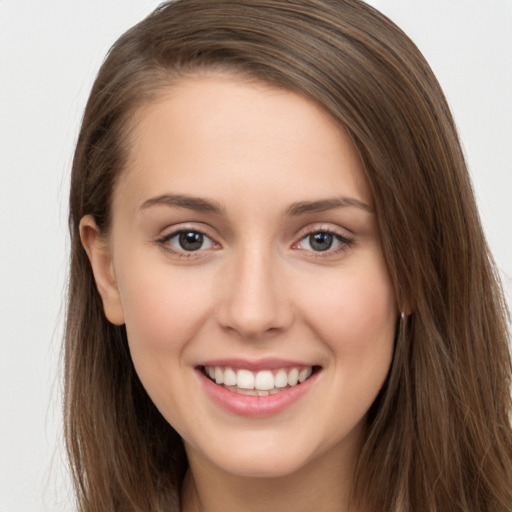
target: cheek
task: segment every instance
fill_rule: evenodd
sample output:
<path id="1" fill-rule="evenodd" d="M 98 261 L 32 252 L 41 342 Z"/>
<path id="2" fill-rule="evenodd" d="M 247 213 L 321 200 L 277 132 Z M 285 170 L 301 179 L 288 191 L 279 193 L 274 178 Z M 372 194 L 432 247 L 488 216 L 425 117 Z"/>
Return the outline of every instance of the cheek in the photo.
<path id="1" fill-rule="evenodd" d="M 207 280 L 194 279 L 192 283 L 187 273 L 168 266 L 146 264 L 140 272 L 134 271 L 134 264 L 124 274 L 128 279 L 120 279 L 120 290 L 128 338 L 134 360 L 141 356 L 157 360 L 165 353 L 179 353 L 200 327 L 207 313 L 208 305 L 205 299 L 209 294 Z"/>
<path id="2" fill-rule="evenodd" d="M 139 378 L 154 404 L 174 428 L 181 432 L 186 432 L 187 418 L 189 414 L 186 404 L 189 399 L 189 390 L 193 388 L 188 380 L 189 373 L 184 374 L 183 370 L 190 362 L 187 358 L 187 348 L 204 324 L 209 307 L 205 298 L 209 293 L 207 280 L 201 279 L 191 280 L 187 273 L 181 270 L 146 260 L 143 265 L 137 265 L 132 260 L 131 265 L 123 266 L 118 280 L 125 317 L 125 321 L 129 347 L 132 360 Z M 188 418 L 189 423 L 194 419 Z"/>
<path id="3" fill-rule="evenodd" d="M 336 421 L 342 423 L 346 418 L 348 411 L 352 411 L 352 417 L 356 420 L 364 417 L 382 387 L 388 374 L 392 359 L 397 315 L 395 303 L 394 291 L 385 268 L 378 266 L 373 271 L 370 269 L 363 273 L 354 272 L 337 282 L 324 296 L 322 307 L 316 310 L 322 312 L 316 324 L 321 331 L 321 336 L 331 353 L 333 372 L 329 372 L 332 389 L 338 390 L 326 400 L 326 407 L 338 410 L 340 402 L 344 404 L 343 411 Z"/>
<path id="4" fill-rule="evenodd" d="M 352 356 L 358 359 L 362 364 L 371 362 L 373 353 L 377 362 L 379 354 L 387 359 L 392 350 L 398 313 L 393 288 L 386 268 L 381 258 L 373 258 L 369 262 L 362 259 L 359 265 L 352 265 L 346 273 L 342 268 L 336 275 L 331 275 L 329 280 L 325 280 L 326 285 L 311 296 L 305 308 L 310 327 L 321 333 L 323 339 L 333 353 L 342 356 L 341 363 Z"/>

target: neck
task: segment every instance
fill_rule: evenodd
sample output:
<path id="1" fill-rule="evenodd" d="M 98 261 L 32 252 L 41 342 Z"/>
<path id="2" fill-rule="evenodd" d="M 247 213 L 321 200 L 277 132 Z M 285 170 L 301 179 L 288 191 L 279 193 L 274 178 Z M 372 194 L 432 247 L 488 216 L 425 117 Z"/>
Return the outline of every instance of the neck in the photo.
<path id="1" fill-rule="evenodd" d="M 313 461 L 291 475 L 268 478 L 262 477 L 253 478 L 229 474 L 196 453 L 192 453 L 188 449 L 189 461 L 189 469 L 185 478 L 182 490 L 182 512 L 233 512 L 242 510 L 246 512 L 266 512 L 273 510 L 281 512 L 309 512 L 314 509 L 324 512 L 356 512 L 350 504 L 350 500 L 357 456 L 340 458 L 340 454 L 335 452 L 324 455 L 320 460 Z"/>

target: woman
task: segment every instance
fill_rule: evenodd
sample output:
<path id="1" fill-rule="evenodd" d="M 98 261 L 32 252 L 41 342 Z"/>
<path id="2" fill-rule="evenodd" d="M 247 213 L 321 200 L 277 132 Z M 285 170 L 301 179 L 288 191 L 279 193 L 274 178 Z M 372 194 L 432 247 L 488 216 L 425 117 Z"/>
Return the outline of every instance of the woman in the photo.
<path id="1" fill-rule="evenodd" d="M 256 510 L 389 511 L 510 510 L 512 503 L 511 369 L 505 305 L 481 229 L 465 164 L 449 109 L 431 70 L 410 40 L 386 18 L 360 1 L 292 0 L 250 0 L 236 1 L 178 0 L 164 5 L 117 41 L 101 69 L 87 106 L 73 164 L 70 217 L 72 252 L 66 346 L 66 435 L 81 510 Z"/>

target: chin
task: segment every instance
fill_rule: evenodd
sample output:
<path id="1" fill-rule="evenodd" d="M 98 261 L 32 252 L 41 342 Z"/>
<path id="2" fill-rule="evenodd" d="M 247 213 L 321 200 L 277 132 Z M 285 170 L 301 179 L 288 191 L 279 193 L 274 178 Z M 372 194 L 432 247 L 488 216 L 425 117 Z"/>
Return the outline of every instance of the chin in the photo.
<path id="1" fill-rule="evenodd" d="M 185 443 L 190 463 L 205 464 L 231 475 L 242 478 L 284 478 L 292 475 L 296 475 L 304 471 L 309 473 L 316 465 L 334 467 L 341 460 L 355 459 L 357 454 L 355 450 L 359 440 L 360 431 L 356 428 L 344 436 L 339 437 L 332 432 L 327 435 L 329 441 L 315 437 L 314 432 L 309 432 L 307 436 L 297 431 L 293 434 L 288 430 L 284 433 L 278 434 L 263 430 L 259 432 L 243 432 L 241 436 L 232 433 L 220 442 L 204 443 L 205 451 L 199 445 L 197 449 Z"/>
<path id="2" fill-rule="evenodd" d="M 225 472 L 241 478 L 283 478 L 293 474 L 308 466 L 309 460 L 297 456 L 298 454 L 274 454 L 270 456 L 260 453 L 258 458 L 251 457 L 242 457 L 237 454 L 233 454 L 236 456 L 229 457 L 219 462 L 218 466 Z"/>

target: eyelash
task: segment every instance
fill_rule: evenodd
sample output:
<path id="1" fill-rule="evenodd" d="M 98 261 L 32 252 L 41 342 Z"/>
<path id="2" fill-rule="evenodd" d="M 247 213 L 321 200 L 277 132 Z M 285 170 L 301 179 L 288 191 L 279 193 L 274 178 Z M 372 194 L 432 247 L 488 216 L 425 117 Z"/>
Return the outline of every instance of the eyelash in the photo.
<path id="1" fill-rule="evenodd" d="M 309 251 L 317 258 L 325 258 L 331 256 L 335 256 L 349 249 L 354 244 L 354 240 L 337 232 L 330 229 L 315 229 L 304 234 L 297 243 L 292 246 L 300 250 L 297 246 L 302 242 L 317 234 L 328 235 L 332 236 L 334 240 L 338 242 L 338 246 L 333 249 L 330 247 L 323 251 L 315 251 L 311 249 L 304 249 Z"/>
<path id="2" fill-rule="evenodd" d="M 202 252 L 203 248 L 191 251 L 187 251 L 184 249 L 176 249 L 169 243 L 172 239 L 181 235 L 192 234 L 200 235 L 203 239 L 203 242 L 209 239 L 211 246 L 219 246 L 208 234 L 201 230 L 197 229 L 185 229 L 180 229 L 167 234 L 156 240 L 157 244 L 162 247 L 166 251 L 179 258 L 187 259 L 201 257 L 198 253 Z"/>
<path id="3" fill-rule="evenodd" d="M 208 234 L 201 230 L 197 229 L 179 229 L 163 236 L 156 240 L 157 244 L 167 251 L 179 258 L 187 259 L 201 257 L 200 253 L 215 246 L 220 247 Z M 334 256 L 349 249 L 353 245 L 354 240 L 343 235 L 335 231 L 328 229 L 317 229 L 306 232 L 291 248 L 298 250 L 307 250 L 317 258 L 325 258 L 330 256 Z M 176 249 L 169 243 L 173 238 L 188 234 L 193 234 L 203 236 L 202 245 L 207 239 L 211 245 L 205 249 L 201 246 L 199 249 L 188 251 L 184 249 Z M 311 237 L 318 234 L 327 235 L 332 236 L 335 241 L 337 241 L 339 245 L 333 249 L 330 247 L 324 250 L 301 249 L 297 246 L 305 240 L 310 240 L 311 246 Z"/>

